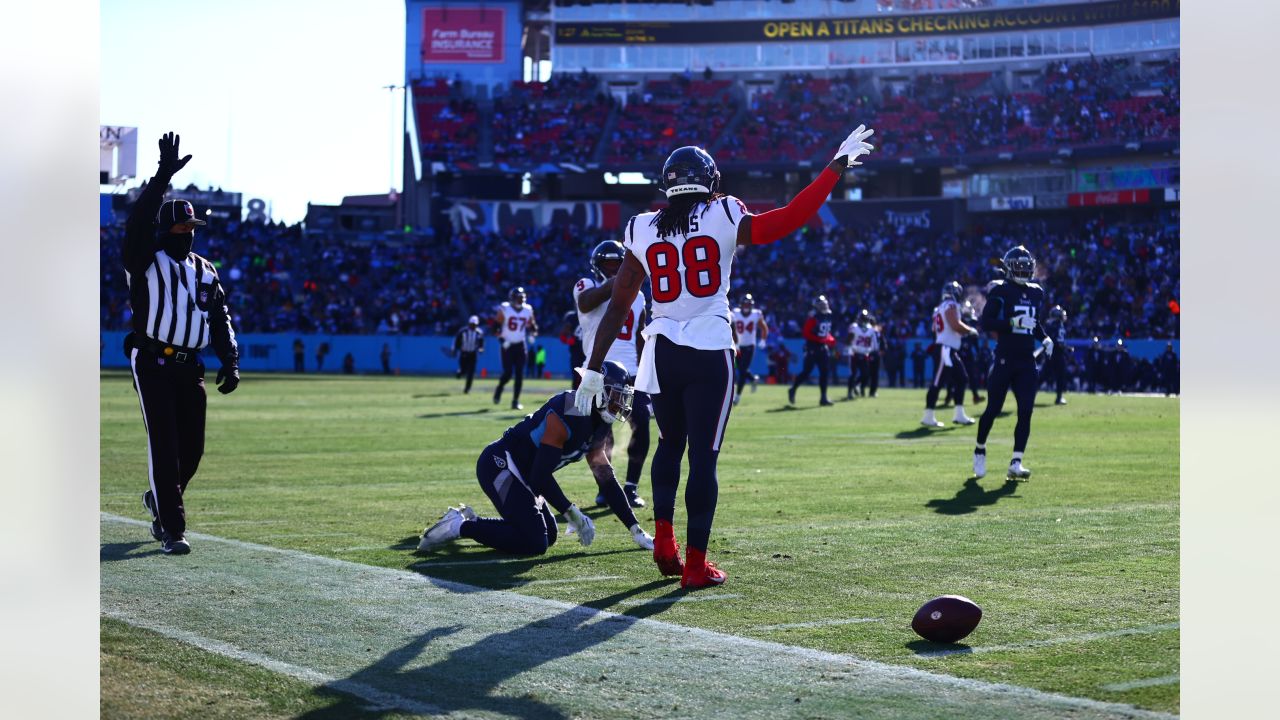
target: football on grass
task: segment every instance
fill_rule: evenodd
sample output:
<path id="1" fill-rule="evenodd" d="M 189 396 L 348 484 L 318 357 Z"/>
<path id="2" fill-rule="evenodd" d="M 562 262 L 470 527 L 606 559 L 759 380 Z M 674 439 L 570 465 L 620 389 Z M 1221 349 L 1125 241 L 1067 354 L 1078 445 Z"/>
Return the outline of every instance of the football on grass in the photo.
<path id="1" fill-rule="evenodd" d="M 926 602 L 916 613 L 912 622 L 912 629 L 924 639 L 939 643 L 954 643 L 967 636 L 976 628 L 982 617 L 982 609 L 968 598 L 956 595 L 945 595 Z"/>

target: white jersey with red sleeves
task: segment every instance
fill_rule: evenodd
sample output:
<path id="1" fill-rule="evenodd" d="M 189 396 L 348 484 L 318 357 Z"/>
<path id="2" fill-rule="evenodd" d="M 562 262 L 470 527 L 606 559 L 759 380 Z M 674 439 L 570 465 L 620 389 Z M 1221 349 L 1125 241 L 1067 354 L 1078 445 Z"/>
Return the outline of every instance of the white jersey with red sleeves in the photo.
<path id="1" fill-rule="evenodd" d="M 605 356 L 604 360 L 620 362 L 630 376 L 636 376 L 639 360 L 636 341 L 637 329 L 645 308 L 645 296 L 641 293 L 637 293 L 620 331 Z M 607 299 L 589 312 L 577 311 L 584 353 L 590 358 L 598 327 L 609 305 L 609 300 Z M 575 283 L 573 294 L 574 307 L 578 309 L 578 298 L 582 292 L 597 287 L 601 284 L 593 278 L 585 277 Z"/>
<path id="2" fill-rule="evenodd" d="M 851 354 L 866 355 L 879 351 L 878 334 L 874 327 L 867 327 L 854 323 L 849 327 L 849 332 L 852 337 L 850 348 Z"/>
<path id="3" fill-rule="evenodd" d="M 533 309 L 527 304 L 522 304 L 519 310 L 514 309 L 509 302 L 503 302 L 500 307 L 502 322 L 500 334 L 504 347 L 516 343 L 523 343 L 526 339 L 527 327 L 533 317 Z"/>
<path id="4" fill-rule="evenodd" d="M 757 344 L 758 332 L 760 323 L 763 319 L 763 313 L 758 309 L 754 308 L 748 313 L 744 313 L 741 308 L 733 308 L 732 313 L 733 324 L 738 336 L 739 345 L 744 348 Z"/>
<path id="5" fill-rule="evenodd" d="M 655 223 L 657 212 L 642 213 L 631 218 L 624 234 L 623 245 L 642 263 L 651 285 L 650 324 L 642 331 L 647 342 L 637 376 L 636 389 L 653 394 L 660 392 L 652 359 L 655 335 L 663 335 L 675 344 L 702 350 L 722 350 L 734 347 L 728 298 L 731 269 L 737 244 L 738 225 L 748 210 L 738 198 L 727 196 L 693 206 L 690 213 L 688 234 L 658 237 Z"/>
<path id="6" fill-rule="evenodd" d="M 960 349 L 962 339 L 961 334 L 949 326 L 944 315 L 948 308 L 954 308 L 958 319 L 960 311 L 958 303 L 951 299 L 947 299 L 934 309 L 932 320 L 937 343 L 953 349 Z"/>

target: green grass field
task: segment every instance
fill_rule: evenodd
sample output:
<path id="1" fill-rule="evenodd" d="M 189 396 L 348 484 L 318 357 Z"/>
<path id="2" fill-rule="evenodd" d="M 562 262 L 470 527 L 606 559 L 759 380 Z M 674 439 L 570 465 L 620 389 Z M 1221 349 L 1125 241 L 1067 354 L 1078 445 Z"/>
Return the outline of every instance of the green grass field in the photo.
<path id="1" fill-rule="evenodd" d="M 686 595 L 662 577 L 607 509 L 594 508 L 598 539 L 589 549 L 564 536 L 543 558 L 510 560 L 465 540 L 442 553 L 415 555 L 417 536 L 451 503 L 490 509 L 473 476 L 477 453 L 520 416 L 490 402 L 491 380 L 464 396 L 454 379 L 248 376 L 232 397 L 211 392 L 206 457 L 185 498 L 194 553 L 182 558 L 162 557 L 144 527 L 117 518 L 144 518 L 138 495 L 146 488 L 146 439 L 128 374 L 103 372 L 101 389 L 101 501 L 103 520 L 102 708 L 104 717 L 391 717 L 435 712 L 488 717 L 794 716 L 813 717 L 1036 716 L 1028 708 L 1046 702 L 1044 716 L 1125 716 L 1125 706 L 1168 714 L 1179 712 L 1178 401 L 1165 399 L 1074 395 L 1064 408 L 1041 396 L 1025 463 L 1035 472 L 1029 483 L 1004 484 L 1014 416 L 999 419 L 988 446 L 991 474 L 979 482 L 969 479 L 974 428 L 919 429 L 923 390 L 882 390 L 880 396 L 818 409 L 816 388 L 801 389 L 798 407 L 786 408 L 784 388 L 762 387 L 735 407 L 719 463 L 719 506 L 709 554 L 730 576 L 725 586 Z M 968 596 L 984 608 L 984 621 L 960 646 L 933 646 L 911 633 L 910 618 L 923 601 L 948 592 Z M 586 508 L 597 492 L 584 463 L 558 474 L 567 495 Z M 679 697 L 718 672 L 743 688 L 704 687 L 718 702 Z M 1006 706 L 990 684 L 1032 689 L 1027 705 Z M 525 385 L 528 412 L 561 385 L 543 380 Z M 391 695 L 382 704 L 360 694 L 371 686 Z M 677 535 L 683 539 L 683 502 L 677 502 Z M 700 658 L 698 647 L 718 644 L 724 648 Z M 636 514 L 651 529 L 647 507 Z"/>

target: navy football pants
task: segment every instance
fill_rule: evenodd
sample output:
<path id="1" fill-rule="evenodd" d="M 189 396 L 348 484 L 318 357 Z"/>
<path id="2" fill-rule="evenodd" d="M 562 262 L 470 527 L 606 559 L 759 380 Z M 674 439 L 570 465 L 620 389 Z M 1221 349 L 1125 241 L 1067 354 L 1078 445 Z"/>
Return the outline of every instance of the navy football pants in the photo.
<path id="1" fill-rule="evenodd" d="M 1030 357 L 1020 360 L 997 358 L 994 362 L 988 376 L 988 396 L 986 408 L 979 419 L 977 437 L 977 444 L 985 444 L 996 418 L 1002 410 L 1008 391 L 1013 390 L 1017 408 L 1017 421 L 1014 434 L 1014 452 L 1024 452 L 1029 438 L 1031 420 L 1039 378 L 1034 360 Z"/>
<path id="2" fill-rule="evenodd" d="M 659 433 L 658 447 L 653 458 L 651 472 L 655 519 L 673 522 L 675 499 L 681 477 L 681 462 L 688 448 L 689 472 L 685 495 L 687 517 L 687 546 L 706 551 L 718 497 L 717 461 L 731 409 L 734 386 L 734 366 L 732 350 L 700 350 L 675 344 L 664 336 L 655 336 L 655 365 L 661 393 L 651 395 Z"/>
<path id="3" fill-rule="evenodd" d="M 504 552 L 520 555 L 541 555 L 556 541 L 557 525 L 553 511 L 543 499 L 536 497 L 524 481 L 509 469 L 506 450 L 500 441 L 488 446 L 478 459 L 476 473 L 481 487 L 499 513 L 501 519 L 483 518 L 462 524 L 460 535 Z"/>

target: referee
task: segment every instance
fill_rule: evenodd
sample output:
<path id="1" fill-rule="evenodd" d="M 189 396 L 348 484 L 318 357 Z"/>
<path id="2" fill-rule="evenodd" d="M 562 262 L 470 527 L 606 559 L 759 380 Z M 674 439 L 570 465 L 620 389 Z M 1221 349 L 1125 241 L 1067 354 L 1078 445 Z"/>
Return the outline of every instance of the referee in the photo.
<path id="1" fill-rule="evenodd" d="M 171 179 L 192 157 L 179 158 L 179 136 L 167 132 L 160 140 L 159 168 L 136 203 L 127 221 L 123 252 L 132 312 L 132 330 L 124 340 L 148 438 L 148 469 L 150 489 L 143 494 L 143 503 L 152 516 L 151 534 L 162 543 L 165 554 L 187 554 L 191 548 L 184 536 L 186 527 L 183 494 L 203 455 L 206 411 L 205 368 L 199 352 L 211 343 L 222 364 L 216 379 L 220 393 L 230 393 L 239 385 L 238 350 L 227 307 L 225 293 L 213 264 L 191 251 L 195 227 L 206 223 L 196 218 L 191 204 L 183 200 L 160 201 Z"/>
<path id="2" fill-rule="evenodd" d="M 473 315 L 468 318 L 468 325 L 460 330 L 455 337 L 453 349 L 459 357 L 458 377 L 465 375 L 466 379 L 464 394 L 468 394 L 471 388 L 477 362 L 478 353 L 484 351 L 484 333 L 479 328 L 479 320 L 477 316 Z"/>

